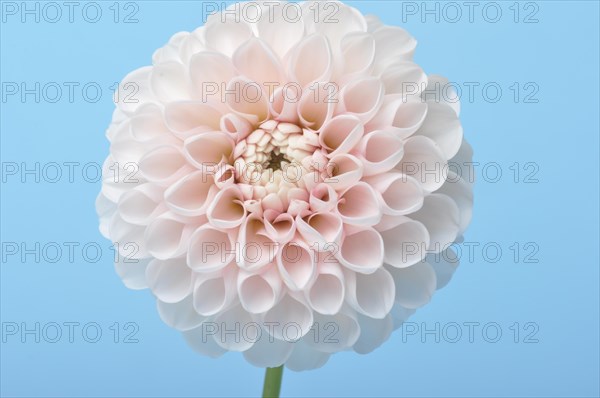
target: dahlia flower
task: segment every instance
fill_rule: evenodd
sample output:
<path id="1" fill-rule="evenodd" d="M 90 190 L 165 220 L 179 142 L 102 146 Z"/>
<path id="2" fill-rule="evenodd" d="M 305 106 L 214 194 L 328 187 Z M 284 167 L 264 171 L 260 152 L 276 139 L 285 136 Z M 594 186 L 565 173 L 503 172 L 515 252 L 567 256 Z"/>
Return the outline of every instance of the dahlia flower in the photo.
<path id="1" fill-rule="evenodd" d="M 457 264 L 437 255 L 460 237 L 471 219 L 472 188 L 450 164 L 462 165 L 471 159 L 471 150 L 464 140 L 456 102 L 431 93 L 447 80 L 424 72 L 412 59 L 417 42 L 403 28 L 388 26 L 341 3 L 239 3 L 209 17 L 205 25 L 192 32 L 179 32 L 153 54 L 152 65 L 133 71 L 122 80 L 113 119 L 107 131 L 111 151 L 104 166 L 103 186 L 97 202 L 101 233 L 117 244 L 121 256 L 114 266 L 127 288 L 150 290 L 156 298 L 159 313 L 164 322 L 181 332 L 194 350 L 215 358 L 229 351 L 241 351 L 248 362 L 261 367 L 285 366 L 296 371 L 321 367 L 333 353 L 347 349 L 366 354 L 380 345 L 409 315 L 429 301 L 435 290 L 447 282 Z"/>

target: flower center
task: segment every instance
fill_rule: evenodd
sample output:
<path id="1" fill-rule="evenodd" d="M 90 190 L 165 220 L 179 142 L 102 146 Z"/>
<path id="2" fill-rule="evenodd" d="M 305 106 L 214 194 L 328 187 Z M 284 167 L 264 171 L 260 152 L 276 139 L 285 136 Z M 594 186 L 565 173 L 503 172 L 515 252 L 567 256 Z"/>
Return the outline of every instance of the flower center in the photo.
<path id="1" fill-rule="evenodd" d="M 281 170 L 282 163 L 287 162 L 288 160 L 284 154 L 273 151 L 270 156 L 268 160 L 267 169 L 270 169 L 274 171 Z"/>
<path id="2" fill-rule="evenodd" d="M 298 181 L 306 170 L 302 164 L 303 159 L 311 155 L 320 147 L 317 134 L 293 124 L 270 120 L 263 123 L 255 130 L 246 137 L 238 142 L 234 150 L 236 182 L 254 185 L 259 185 L 267 188 L 267 193 L 277 192 L 281 189 L 297 186 Z"/>

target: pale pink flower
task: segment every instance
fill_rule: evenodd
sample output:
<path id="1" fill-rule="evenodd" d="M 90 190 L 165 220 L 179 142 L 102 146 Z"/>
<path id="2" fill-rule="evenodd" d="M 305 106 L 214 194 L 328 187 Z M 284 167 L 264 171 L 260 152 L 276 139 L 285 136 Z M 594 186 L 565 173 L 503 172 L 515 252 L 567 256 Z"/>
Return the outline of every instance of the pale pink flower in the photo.
<path id="1" fill-rule="evenodd" d="M 291 6 L 303 17 L 296 21 L 285 17 L 281 8 L 256 3 L 232 5 L 227 13 L 215 13 L 197 31 L 176 33 L 166 45 L 155 52 L 152 65 L 135 70 L 122 80 L 113 120 L 106 134 L 112 146 L 105 164 L 103 187 L 97 201 L 101 232 L 118 245 L 121 257 L 116 263 L 116 271 L 130 289 L 149 288 L 156 297 L 160 315 L 167 324 L 179 330 L 194 349 L 213 358 L 229 351 L 241 351 L 249 362 L 262 367 L 285 365 L 297 371 L 322 366 L 333 352 L 351 349 L 363 354 L 376 348 L 417 308 L 427 303 L 436 289 L 448 281 L 457 264 L 447 260 L 448 246 L 459 238 L 471 219 L 472 187 L 448 163 L 463 165 L 472 158 L 458 118 L 458 103 L 426 92 L 446 83 L 442 77 L 427 75 L 411 59 L 417 43 L 404 29 L 385 25 L 341 3 L 303 3 Z M 333 9 L 325 4 L 334 4 L 335 15 L 327 21 L 324 16 Z"/>

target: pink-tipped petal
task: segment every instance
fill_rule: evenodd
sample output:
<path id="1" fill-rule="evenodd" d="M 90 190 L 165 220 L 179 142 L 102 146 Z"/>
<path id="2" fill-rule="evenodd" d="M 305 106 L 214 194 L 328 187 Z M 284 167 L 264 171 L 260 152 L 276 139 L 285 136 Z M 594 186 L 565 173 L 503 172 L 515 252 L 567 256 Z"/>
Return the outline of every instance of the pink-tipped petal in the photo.
<path id="1" fill-rule="evenodd" d="M 294 240 L 283 245 L 277 254 L 277 264 L 280 275 L 286 285 L 290 290 L 295 291 L 303 290 L 313 280 L 316 275 L 316 262 L 314 249 L 310 247 L 300 240 Z"/>
<path id="2" fill-rule="evenodd" d="M 229 163 L 233 152 L 234 144 L 232 138 L 225 133 L 219 132 L 208 132 L 192 136 L 185 140 L 183 146 L 185 155 L 189 162 L 199 169 L 203 170 L 212 169 L 222 162 Z"/>
<path id="3" fill-rule="evenodd" d="M 218 192 L 207 210 L 207 217 L 211 225 L 217 228 L 224 229 L 229 229 L 237 227 L 243 222 L 246 216 L 246 210 L 243 203 L 243 196 L 238 187 L 234 185 L 232 185 Z"/>
<path id="4" fill-rule="evenodd" d="M 277 252 L 277 243 L 268 236 L 263 220 L 259 216 L 251 215 L 246 218 L 240 226 L 236 248 L 236 260 L 241 268 L 250 271 L 257 270 L 268 264 L 274 259 Z"/>
<path id="5" fill-rule="evenodd" d="M 327 38 L 319 34 L 314 34 L 304 38 L 295 48 L 291 60 L 290 65 L 291 80 L 297 82 L 304 89 L 314 82 L 327 82 L 331 76 L 333 65 L 331 52 Z M 306 61 L 310 59 L 310 63 Z"/>
<path id="6" fill-rule="evenodd" d="M 327 151 L 329 157 L 344 153 L 349 153 L 361 139 L 364 133 L 364 127 L 360 120 L 355 115 L 343 115 L 335 116 L 324 125 L 319 134 L 319 142 L 323 148 Z"/>
<path id="7" fill-rule="evenodd" d="M 414 212 L 421 208 L 424 198 L 424 193 L 421 186 L 415 178 L 399 173 L 384 173 L 367 178 L 365 181 L 369 183 L 379 194 L 380 201 L 382 205 L 382 213 L 394 216 L 409 214 Z"/>
<path id="8" fill-rule="evenodd" d="M 326 177 L 323 181 L 332 186 L 337 191 L 342 191 L 355 185 L 362 178 L 364 169 L 363 164 L 356 156 L 345 154 L 341 154 L 332 157 L 326 167 Z"/>
<path id="9" fill-rule="evenodd" d="M 349 114 L 357 117 L 363 123 L 368 123 L 379 110 L 383 103 L 385 91 L 384 86 L 380 79 L 373 77 L 358 79 L 345 85 L 340 92 L 340 100 L 335 113 Z"/>
<path id="10" fill-rule="evenodd" d="M 208 225 L 204 225 L 196 230 L 190 238 L 189 247 L 187 254 L 187 263 L 190 268 L 196 272 L 208 273 L 217 271 L 222 269 L 235 259 L 234 245 L 229 235 Z"/>
<path id="11" fill-rule="evenodd" d="M 184 177 L 168 188 L 165 192 L 165 201 L 168 207 L 174 212 L 183 216 L 196 216 L 204 214 L 210 204 L 216 190 L 213 177 L 201 171 L 196 171 Z"/>
<path id="12" fill-rule="evenodd" d="M 337 212 L 345 223 L 354 225 L 371 226 L 377 224 L 381 218 L 381 207 L 375 191 L 371 186 L 364 182 L 359 182 L 354 185 L 343 192 L 340 196 L 337 207 Z"/>
<path id="13" fill-rule="evenodd" d="M 403 140 L 389 132 L 378 130 L 370 133 L 363 137 L 361 141 L 358 145 L 355 151 L 356 155 L 361 159 L 364 169 L 363 175 L 369 176 L 386 172 L 394 168 L 399 163 L 403 156 L 404 152 L 404 147 Z"/>
<path id="14" fill-rule="evenodd" d="M 372 228 L 366 228 L 345 236 L 335 255 L 339 262 L 347 268 L 359 273 L 369 274 L 374 272 L 382 266 L 384 258 L 384 243 L 380 234 Z"/>

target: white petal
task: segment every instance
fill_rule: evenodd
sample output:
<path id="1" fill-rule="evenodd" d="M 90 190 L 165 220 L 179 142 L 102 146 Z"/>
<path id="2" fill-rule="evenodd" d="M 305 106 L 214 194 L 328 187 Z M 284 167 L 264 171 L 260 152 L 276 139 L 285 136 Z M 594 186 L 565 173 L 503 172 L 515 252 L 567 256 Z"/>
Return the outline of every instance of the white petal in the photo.
<path id="1" fill-rule="evenodd" d="M 269 113 L 269 97 L 260 84 L 249 79 L 239 76 L 231 80 L 227 87 L 227 91 L 226 102 L 230 110 L 254 124 L 259 124 L 268 119 Z"/>
<path id="2" fill-rule="evenodd" d="M 449 162 L 453 165 L 453 169 L 458 174 L 468 183 L 474 183 L 474 168 L 472 163 L 473 157 L 473 149 L 467 141 L 463 139 L 462 144 L 458 152 Z"/>
<path id="3" fill-rule="evenodd" d="M 251 80 L 260 84 L 262 89 L 270 96 L 273 84 L 277 83 L 277 87 L 282 80 L 282 67 L 278 58 L 264 41 L 258 38 L 251 38 L 239 47 L 233 55 L 232 60 L 234 65 L 241 74 L 247 77 Z"/>
<path id="4" fill-rule="evenodd" d="M 236 74 L 235 68 L 228 57 L 220 53 L 216 52 L 203 51 L 193 56 L 190 62 L 190 73 L 191 79 L 195 86 L 197 97 L 204 101 L 210 98 L 214 100 L 221 101 L 222 92 L 226 85 Z"/>
<path id="5" fill-rule="evenodd" d="M 342 38 L 341 46 L 343 54 L 344 64 L 344 75 L 366 73 L 370 72 L 375 59 L 375 42 L 373 36 L 370 34 L 362 32 L 354 32 L 347 35 Z"/>
<path id="6" fill-rule="evenodd" d="M 108 199 L 101 191 L 96 198 L 95 206 L 97 214 L 99 218 L 99 229 L 101 233 L 105 238 L 110 239 L 109 227 L 111 220 L 117 209 L 116 204 Z"/>
<path id="7" fill-rule="evenodd" d="M 139 142 L 155 145 L 163 144 L 161 145 L 175 144 L 179 141 L 169 130 L 164 121 L 163 109 L 157 105 L 153 104 L 147 104 L 141 106 L 130 120 L 131 137 Z"/>
<path id="8" fill-rule="evenodd" d="M 340 93 L 340 100 L 335 113 L 347 113 L 357 117 L 364 123 L 368 123 L 379 110 L 383 103 L 384 95 L 385 91 L 384 86 L 380 79 L 375 77 L 358 79 L 347 84 L 343 87 Z"/>
<path id="9" fill-rule="evenodd" d="M 286 367 L 294 371 L 300 371 L 316 369 L 321 367 L 328 361 L 330 354 L 318 351 L 311 347 L 302 339 L 293 344 L 294 348 L 292 354 L 286 362 Z M 310 335 L 305 338 L 313 338 Z"/>
<path id="10" fill-rule="evenodd" d="M 185 258 L 174 258 L 176 259 L 162 260 L 154 259 L 149 264 L 146 270 L 146 278 L 150 289 L 157 298 L 163 302 L 168 303 L 175 303 L 180 301 L 190 294 L 192 285 L 192 274 L 186 263 Z"/>
<path id="11" fill-rule="evenodd" d="M 158 102 L 150 86 L 150 77 L 153 67 L 147 66 L 133 71 L 123 78 L 123 79 L 119 85 L 119 89 L 115 93 L 114 100 L 120 110 L 128 114 L 133 113 L 136 109 L 145 104 L 154 102 Z"/>
<path id="12" fill-rule="evenodd" d="M 152 57 L 154 63 L 160 63 L 170 61 L 181 61 L 179 54 L 179 49 L 181 45 L 184 41 L 191 33 L 185 31 L 181 31 L 176 33 L 171 37 L 166 45 L 156 50 Z"/>
<path id="13" fill-rule="evenodd" d="M 399 217 L 395 226 L 389 226 L 384 230 L 380 232 L 384 242 L 385 252 L 384 261 L 392 266 L 400 268 L 404 267 L 408 267 L 423 259 L 427 253 L 430 242 L 430 237 L 426 227 L 422 223 L 410 219 L 406 217 Z"/>
<path id="14" fill-rule="evenodd" d="M 338 313 L 344 303 L 345 295 L 345 285 L 343 273 L 339 264 L 329 259 L 325 253 L 319 253 L 320 259 L 318 266 L 318 274 L 316 279 L 312 285 L 306 293 L 306 299 L 310 306 L 317 312 L 327 315 L 333 315 Z"/>
<path id="15" fill-rule="evenodd" d="M 400 328 L 406 320 L 416 312 L 416 310 L 406 308 L 402 306 L 396 301 L 390 313 L 390 314 L 393 319 L 394 330 Z"/>
<path id="16" fill-rule="evenodd" d="M 244 42 L 253 36 L 251 28 L 245 21 L 242 15 L 238 14 L 236 15 L 226 12 L 221 12 L 211 15 L 208 19 L 204 31 L 204 39 L 208 47 L 220 52 L 230 57 L 238 47 Z"/>
<path id="17" fill-rule="evenodd" d="M 176 303 L 167 303 L 157 300 L 157 307 L 160 318 L 169 326 L 180 331 L 184 331 L 193 329 L 201 325 L 206 319 L 206 317 L 201 316 L 194 310 L 192 302 L 192 296 L 191 294 L 182 300 Z"/>
<path id="18" fill-rule="evenodd" d="M 366 131 L 382 130 L 391 132 L 400 138 L 407 138 L 417 131 L 424 122 L 426 118 L 428 109 L 428 104 L 419 99 L 403 98 L 397 98 L 393 95 L 386 97 L 380 110 L 370 121 L 365 127 Z"/>
<path id="19" fill-rule="evenodd" d="M 146 278 L 146 270 L 151 259 L 136 259 L 124 257 L 119 255 L 114 264 L 116 272 L 126 287 L 133 290 L 137 290 L 146 289 L 148 286 Z"/>
<path id="20" fill-rule="evenodd" d="M 216 343 L 212 336 L 213 329 L 213 325 L 210 325 L 211 321 L 207 323 L 203 324 L 196 328 L 182 332 L 184 338 L 187 344 L 195 351 L 203 355 L 213 358 L 217 358 L 228 352 Z"/>
<path id="21" fill-rule="evenodd" d="M 462 178 L 461 178 L 451 170 L 448 172 L 448 179 L 436 193 L 444 194 L 452 199 L 456 204 L 459 210 L 459 233 L 464 232 L 471 221 L 473 208 L 473 192 L 472 185 L 467 182 Z"/>
<path id="22" fill-rule="evenodd" d="M 159 210 L 159 205 L 162 200 L 164 190 L 160 187 L 152 184 L 142 184 L 126 192 L 119 198 L 118 209 L 120 216 L 127 222 L 138 225 L 147 225 Z"/>
<path id="23" fill-rule="evenodd" d="M 456 240 L 460 226 L 459 225 L 459 211 L 457 205 L 448 196 L 441 194 L 431 194 L 426 197 L 422 208 L 417 212 L 410 215 L 410 217 L 424 224 L 430 235 L 430 245 L 428 248 L 428 252 L 436 253 L 445 249 Z"/>
<path id="24" fill-rule="evenodd" d="M 196 280 L 193 290 L 193 304 L 195 311 L 204 316 L 210 316 L 218 314 L 225 310 L 232 302 L 236 295 L 235 281 L 237 278 L 237 270 L 234 266 L 225 269 L 222 273 L 200 275 Z"/>
<path id="25" fill-rule="evenodd" d="M 271 309 L 279 300 L 283 291 L 281 279 L 277 271 L 277 267 L 273 265 L 269 267 L 261 273 L 255 274 L 242 270 L 241 269 L 238 276 L 237 285 L 238 293 L 241 305 L 249 312 L 255 314 L 263 313 Z"/>
<path id="26" fill-rule="evenodd" d="M 407 214 L 414 212 L 423 206 L 424 194 L 421 186 L 415 178 L 398 173 L 385 173 L 370 177 L 365 179 L 380 195 L 382 206 L 382 213 L 395 216 Z"/>
<path id="27" fill-rule="evenodd" d="M 393 278 L 396 289 L 395 300 L 405 308 L 414 309 L 418 308 L 428 303 L 436 289 L 436 276 L 432 267 L 427 263 L 423 261 L 410 266 L 402 268 L 390 267 L 386 268 Z"/>
<path id="28" fill-rule="evenodd" d="M 460 114 L 460 98 L 456 91 L 452 83 L 449 82 L 447 78 L 439 75 L 432 74 L 428 76 L 428 83 L 425 90 L 421 94 L 422 99 L 429 102 L 436 102 L 446 104 L 453 109 L 457 116 Z"/>
<path id="29" fill-rule="evenodd" d="M 306 1 L 301 4 L 303 12 L 302 15 L 309 32 L 319 32 L 328 38 L 332 48 L 339 49 L 343 37 L 349 33 L 354 32 L 365 32 L 367 28 L 366 20 L 360 12 L 354 8 L 337 1 Z"/>
<path id="30" fill-rule="evenodd" d="M 315 314 L 315 323 L 313 328 L 314 333 L 309 333 L 303 340 L 310 346 L 321 352 L 334 353 L 350 348 L 355 344 L 361 334 L 360 327 L 356 319 L 352 316 L 343 313 L 339 313 L 334 315 L 327 315 Z"/>
<path id="31" fill-rule="evenodd" d="M 253 321 L 250 315 L 240 304 L 214 317 L 214 321 L 218 328 L 218 332 L 213 337 L 217 344 L 223 348 L 230 351 L 237 351 L 242 352 L 249 349 L 254 344 L 256 336 L 249 334 L 253 331 L 260 330 L 260 326 Z"/>
<path id="32" fill-rule="evenodd" d="M 161 100 L 163 103 L 167 103 L 180 100 L 187 100 L 191 98 L 190 87 L 190 83 L 187 71 L 184 65 L 178 62 L 166 62 L 155 65 L 150 75 L 150 81 L 152 89 L 157 98 Z"/>
<path id="33" fill-rule="evenodd" d="M 173 146 L 161 146 L 149 152 L 140 160 L 138 168 L 140 175 L 147 180 L 158 183 L 162 185 L 167 185 L 189 173 L 193 169 L 187 165 L 186 161 L 179 149 Z M 134 173 L 130 178 L 136 178 Z"/>
<path id="34" fill-rule="evenodd" d="M 284 2 L 271 2 L 274 6 L 271 12 L 265 10 L 256 25 L 258 36 L 269 44 L 269 45 L 277 54 L 281 59 L 285 56 L 295 43 L 298 43 L 302 38 L 304 34 L 304 26 L 303 21 L 295 19 L 295 15 L 302 16 L 300 8 L 297 4 Z"/>
<path id="35" fill-rule="evenodd" d="M 127 222 L 116 212 L 111 219 L 108 227 L 110 239 L 118 244 L 117 247 L 119 254 L 129 260 L 146 258 L 150 256 L 147 250 L 144 234 L 146 228 L 143 226 L 135 225 Z"/>
<path id="36" fill-rule="evenodd" d="M 298 82 L 303 89 L 307 87 L 314 82 L 327 82 L 331 76 L 332 68 L 332 55 L 327 38 L 319 34 L 313 34 L 303 39 L 294 50 L 290 63 L 291 81 Z"/>
<path id="37" fill-rule="evenodd" d="M 378 16 L 371 14 L 365 16 L 365 19 L 367 23 L 367 30 L 368 32 L 372 32 L 384 25 L 383 23 Z"/>
<path id="38" fill-rule="evenodd" d="M 448 174 L 448 163 L 441 150 L 431 139 L 423 136 L 413 136 L 406 140 L 404 147 L 404 156 L 397 168 L 403 173 L 417 179 L 422 185 L 424 190 L 428 192 L 432 192 L 440 188 L 447 178 Z"/>
<path id="39" fill-rule="evenodd" d="M 269 334 L 277 339 L 290 342 L 296 341 L 308 333 L 313 323 L 313 314 L 311 309 L 304 303 L 299 301 L 288 294 L 282 298 L 280 302 L 265 314 L 263 322 Z"/>
<path id="40" fill-rule="evenodd" d="M 417 43 L 415 39 L 406 31 L 400 27 L 390 26 L 382 26 L 373 32 L 376 44 L 376 71 L 381 71 L 392 62 L 400 59 L 405 60 L 411 60 Z"/>
<path id="41" fill-rule="evenodd" d="M 389 315 L 382 319 L 375 319 L 359 315 L 358 319 L 361 330 L 361 334 L 354 346 L 354 351 L 360 354 L 366 354 L 371 352 L 377 348 L 387 340 L 393 330 L 393 321 L 391 315 Z"/>
<path id="42" fill-rule="evenodd" d="M 233 153 L 234 143 L 231 137 L 225 133 L 219 132 L 208 132 L 192 136 L 184 141 L 184 153 L 189 161 L 198 168 L 204 170 L 209 169 L 213 169 L 222 162 L 229 162 Z"/>
<path id="43" fill-rule="evenodd" d="M 187 263 L 190 268 L 197 272 L 209 273 L 220 270 L 234 260 L 235 254 L 230 236 L 226 233 L 213 228 L 207 225 L 204 225 L 196 230 L 191 237 L 189 241 L 189 248 L 187 254 Z"/>
<path id="44" fill-rule="evenodd" d="M 382 73 L 381 78 L 385 86 L 386 95 L 395 94 L 399 94 L 403 96 L 417 97 L 420 101 L 419 93 L 426 88 L 427 82 L 427 76 L 421 68 L 415 63 L 408 61 L 400 61 L 392 64 Z"/>
<path id="45" fill-rule="evenodd" d="M 188 243 L 191 235 L 197 225 L 180 218 L 173 214 L 167 212 L 153 220 L 148 226 L 145 232 L 145 236 L 148 252 L 154 257 L 162 260 L 166 260 L 183 255 L 187 249 Z"/>
<path id="46" fill-rule="evenodd" d="M 165 120 L 166 124 L 173 133 L 181 138 L 186 138 L 191 135 L 212 131 L 218 131 L 220 127 L 220 119 L 222 115 L 222 111 L 213 105 L 198 101 L 181 101 L 169 103 L 165 108 Z"/>
<path id="47" fill-rule="evenodd" d="M 463 135 L 463 130 L 459 119 L 455 112 L 450 106 L 443 104 L 432 102 L 428 102 L 428 115 L 416 134 L 425 136 L 433 140 L 437 144 L 444 154 L 446 159 L 452 158 L 458 151 L 462 143 Z"/>
<path id="48" fill-rule="evenodd" d="M 202 35 L 204 27 L 200 27 L 195 30 L 185 37 L 181 42 L 179 49 L 179 56 L 181 60 L 185 65 L 189 65 L 191 60 L 194 55 L 199 53 L 209 51 L 205 44 L 204 39 Z"/>
<path id="49" fill-rule="evenodd" d="M 276 339 L 263 330 L 261 331 L 260 338 L 254 343 L 252 347 L 243 353 L 244 358 L 250 363 L 255 366 L 263 368 L 280 366 L 285 363 L 290 356 L 294 348 L 294 343 L 289 342 Z"/>
<path id="50" fill-rule="evenodd" d="M 388 271 L 381 267 L 371 274 L 363 274 L 347 270 L 344 271 L 347 290 L 346 300 L 355 310 L 364 315 L 372 318 L 381 319 L 385 318 L 390 311 L 394 303 L 395 289 L 394 280 Z"/>

